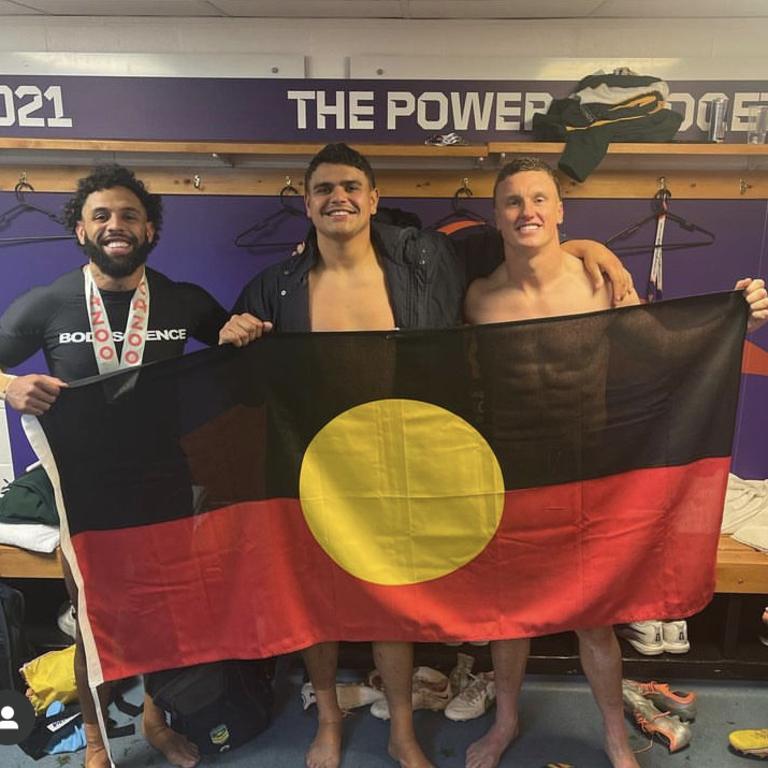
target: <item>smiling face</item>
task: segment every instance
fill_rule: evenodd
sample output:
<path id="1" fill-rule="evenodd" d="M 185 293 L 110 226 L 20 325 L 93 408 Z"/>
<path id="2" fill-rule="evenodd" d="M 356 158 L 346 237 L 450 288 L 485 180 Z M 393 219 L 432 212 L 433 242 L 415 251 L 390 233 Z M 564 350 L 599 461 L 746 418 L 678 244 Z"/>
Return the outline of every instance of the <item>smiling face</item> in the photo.
<path id="1" fill-rule="evenodd" d="M 91 261 L 106 275 L 117 279 L 133 274 L 146 261 L 155 232 L 153 223 L 147 220 L 146 210 L 136 195 L 125 187 L 114 187 L 93 192 L 86 199 L 82 209 L 82 217 L 74 228 L 77 238 Z"/>
<path id="2" fill-rule="evenodd" d="M 309 180 L 305 196 L 306 212 L 316 229 L 319 236 L 337 240 L 348 240 L 369 229 L 371 216 L 376 213 L 379 196 L 377 190 L 371 186 L 364 172 L 352 166 L 323 163 L 316 168 Z"/>
<path id="3" fill-rule="evenodd" d="M 543 171 L 532 170 L 514 173 L 498 183 L 494 200 L 495 220 L 506 246 L 516 249 L 523 248 L 541 248 L 559 242 L 558 226 L 563 220 L 563 207 L 555 183 L 549 174 Z"/>

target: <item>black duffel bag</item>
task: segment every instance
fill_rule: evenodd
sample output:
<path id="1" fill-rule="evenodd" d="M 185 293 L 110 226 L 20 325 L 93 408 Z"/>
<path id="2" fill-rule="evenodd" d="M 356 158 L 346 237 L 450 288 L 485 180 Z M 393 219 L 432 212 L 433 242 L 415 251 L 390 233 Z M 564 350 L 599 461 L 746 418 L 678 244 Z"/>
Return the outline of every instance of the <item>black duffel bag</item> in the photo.
<path id="1" fill-rule="evenodd" d="M 249 741 L 267 728 L 271 720 L 273 701 L 271 661 L 252 661 L 230 660 L 153 673 L 145 676 L 145 688 L 156 704 L 168 714 L 170 727 L 185 736 L 199 748 L 201 754 L 213 754 L 235 749 Z"/>

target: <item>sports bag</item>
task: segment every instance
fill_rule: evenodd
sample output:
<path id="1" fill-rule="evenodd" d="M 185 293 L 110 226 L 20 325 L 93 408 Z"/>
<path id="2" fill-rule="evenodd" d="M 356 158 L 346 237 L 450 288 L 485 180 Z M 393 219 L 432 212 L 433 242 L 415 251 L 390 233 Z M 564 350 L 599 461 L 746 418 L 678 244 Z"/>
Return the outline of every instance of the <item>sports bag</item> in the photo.
<path id="1" fill-rule="evenodd" d="M 0 582 L 0 690 L 14 689 L 23 693 L 26 687 L 18 671 L 24 663 L 35 655 L 26 636 L 23 625 L 25 609 L 24 598 L 22 593 L 6 584 Z"/>
<path id="2" fill-rule="evenodd" d="M 235 749 L 249 741 L 267 728 L 271 720 L 273 700 L 271 663 L 266 661 L 247 661 L 231 660 L 154 673 L 145 677 L 146 690 L 158 706 L 168 714 L 170 727 L 196 744 L 201 754 L 213 754 Z"/>

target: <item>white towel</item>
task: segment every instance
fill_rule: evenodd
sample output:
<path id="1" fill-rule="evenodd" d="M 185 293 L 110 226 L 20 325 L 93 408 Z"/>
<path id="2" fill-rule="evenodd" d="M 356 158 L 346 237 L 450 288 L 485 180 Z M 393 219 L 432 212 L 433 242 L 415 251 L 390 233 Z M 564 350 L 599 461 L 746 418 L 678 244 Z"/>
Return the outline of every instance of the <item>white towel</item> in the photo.
<path id="1" fill-rule="evenodd" d="M 768 480 L 744 480 L 733 474 L 729 474 L 721 532 L 732 535 L 735 540 L 760 550 L 768 552 Z"/>
<path id="2" fill-rule="evenodd" d="M 744 480 L 733 474 L 729 474 L 721 532 L 728 534 L 733 534 L 740 528 L 748 523 L 752 525 L 768 525 L 768 480 Z"/>
<path id="3" fill-rule="evenodd" d="M 60 542 L 59 527 L 40 524 L 0 523 L 0 544 L 5 544 L 40 553 L 53 553 Z"/>

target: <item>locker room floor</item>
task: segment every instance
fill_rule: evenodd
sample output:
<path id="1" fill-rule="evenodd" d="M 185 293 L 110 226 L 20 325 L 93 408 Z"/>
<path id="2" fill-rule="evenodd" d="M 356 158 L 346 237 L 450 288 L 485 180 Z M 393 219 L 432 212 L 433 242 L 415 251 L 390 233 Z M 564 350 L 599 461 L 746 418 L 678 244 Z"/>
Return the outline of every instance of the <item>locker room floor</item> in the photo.
<path id="1" fill-rule="evenodd" d="M 579 768 L 611 768 L 601 748 L 602 741 L 599 715 L 586 681 L 581 677 L 527 676 L 521 699 L 521 735 L 502 760 L 501 768 L 540 768 L 550 762 L 568 762 Z M 692 767 L 699 768 L 728 768 L 756 764 L 729 752 L 727 737 L 729 731 L 742 728 L 768 727 L 768 682 L 711 682 L 674 680 L 674 688 L 697 691 L 699 698 L 697 721 L 692 724 L 694 738 L 689 748 L 672 755 L 657 740 L 637 757 L 642 768 Z M 300 701 L 301 672 L 295 671 L 278 675 L 276 716 L 271 727 L 254 741 L 231 753 L 204 758 L 201 765 L 225 768 L 302 768 L 304 752 L 315 731 L 315 708 L 303 712 Z M 491 725 L 493 710 L 480 719 L 465 723 L 451 723 L 441 713 L 417 712 L 415 718 L 418 736 L 428 756 L 440 768 L 463 768 L 465 748 Z M 395 764 L 386 754 L 388 724 L 374 718 L 364 709 L 355 710 L 345 722 L 345 745 L 342 768 L 392 768 Z M 127 768 L 161 768 L 168 763 L 138 735 L 112 741 L 113 757 L 118 765 Z M 61 768 L 66 765 L 81 766 L 84 753 L 48 757 L 36 762 L 14 747 L 0 747 L 3 768 Z M 649 739 L 629 724 L 631 744 L 638 751 L 648 747 Z M 142 693 L 138 686 L 127 695 L 128 700 L 139 701 Z M 119 723 L 126 721 L 125 715 L 115 714 Z"/>

